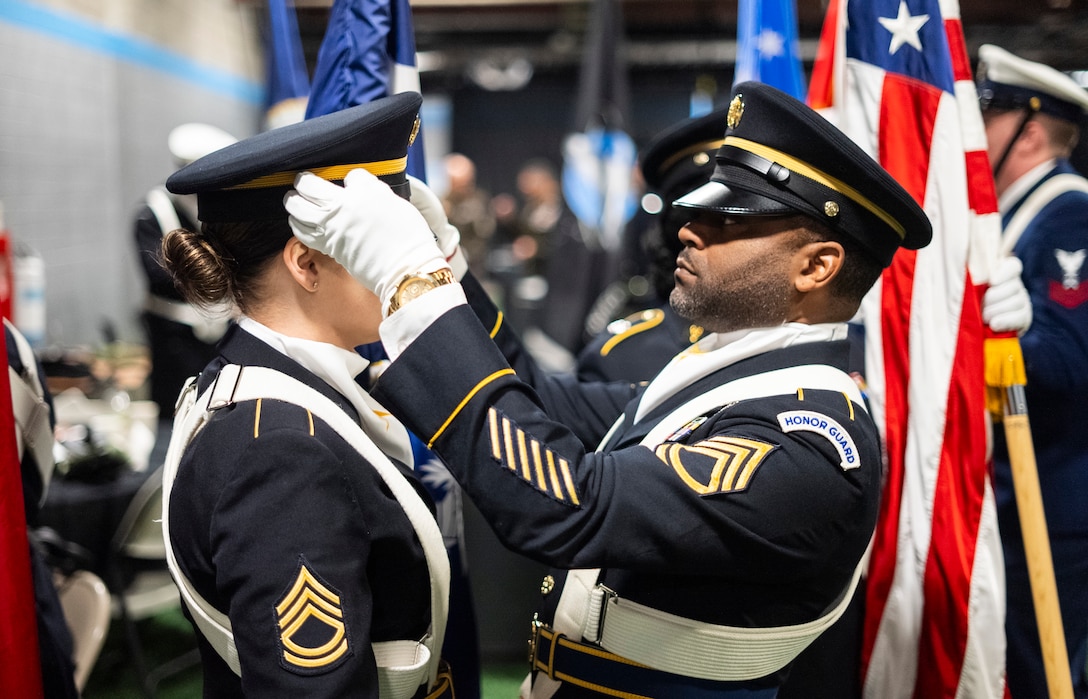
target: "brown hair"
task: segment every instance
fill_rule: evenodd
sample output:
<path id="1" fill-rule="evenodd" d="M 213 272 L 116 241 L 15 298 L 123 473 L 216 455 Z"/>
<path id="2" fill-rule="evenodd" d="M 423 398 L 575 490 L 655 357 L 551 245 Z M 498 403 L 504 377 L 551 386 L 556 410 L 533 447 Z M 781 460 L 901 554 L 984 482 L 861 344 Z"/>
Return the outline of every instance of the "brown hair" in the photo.
<path id="1" fill-rule="evenodd" d="M 169 232 L 163 237 L 160 253 L 160 263 L 173 278 L 175 286 L 185 299 L 198 307 L 208 308 L 230 302 L 245 314 L 261 297 L 261 280 L 268 263 L 279 254 L 292 234 L 285 217 L 277 220 L 204 224 L 200 233 L 179 229 Z"/>

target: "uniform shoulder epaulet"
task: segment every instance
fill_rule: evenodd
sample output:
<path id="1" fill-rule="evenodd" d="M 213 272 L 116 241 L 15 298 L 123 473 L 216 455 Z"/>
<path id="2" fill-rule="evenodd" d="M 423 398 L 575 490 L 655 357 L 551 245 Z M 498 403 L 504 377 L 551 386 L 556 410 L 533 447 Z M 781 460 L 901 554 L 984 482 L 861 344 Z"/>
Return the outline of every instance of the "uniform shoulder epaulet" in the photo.
<path id="1" fill-rule="evenodd" d="M 607 356 L 612 349 L 621 342 L 634 335 L 660 325 L 666 316 L 663 310 L 655 308 L 656 309 L 647 309 L 630 315 L 623 319 L 614 321 L 607 326 L 607 331 L 613 336 L 603 345 L 600 351 L 600 356 Z"/>

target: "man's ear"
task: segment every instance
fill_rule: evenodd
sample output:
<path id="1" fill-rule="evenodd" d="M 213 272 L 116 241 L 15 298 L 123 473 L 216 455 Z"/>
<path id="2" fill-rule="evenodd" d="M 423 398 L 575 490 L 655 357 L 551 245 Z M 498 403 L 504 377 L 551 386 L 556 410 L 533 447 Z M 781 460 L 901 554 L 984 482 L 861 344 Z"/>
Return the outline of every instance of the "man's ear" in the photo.
<path id="1" fill-rule="evenodd" d="M 796 258 L 798 262 L 794 276 L 794 284 L 797 291 L 805 293 L 826 287 L 841 270 L 845 255 L 842 245 L 834 241 L 820 241 L 806 244 L 799 249 Z"/>
<path id="2" fill-rule="evenodd" d="M 318 267 L 315 263 L 315 252 L 293 236 L 285 244 L 282 254 L 283 261 L 293 279 L 304 289 L 308 291 L 316 291 L 318 284 Z"/>

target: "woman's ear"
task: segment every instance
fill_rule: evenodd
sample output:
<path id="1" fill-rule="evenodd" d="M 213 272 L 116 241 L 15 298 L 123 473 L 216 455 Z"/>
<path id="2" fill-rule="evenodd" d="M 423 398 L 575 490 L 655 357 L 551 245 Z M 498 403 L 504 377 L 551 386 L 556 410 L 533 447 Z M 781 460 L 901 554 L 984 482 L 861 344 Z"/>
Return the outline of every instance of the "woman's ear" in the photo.
<path id="1" fill-rule="evenodd" d="M 844 250 L 840 243 L 832 241 L 819 241 L 805 244 L 798 252 L 797 257 L 799 263 L 794 276 L 794 285 L 798 292 L 809 292 L 826 287 L 842 268 L 844 257 Z"/>
<path id="2" fill-rule="evenodd" d="M 316 291 L 318 287 L 318 266 L 315 262 L 315 252 L 293 236 L 285 245 L 282 254 L 283 261 L 291 276 L 304 290 L 312 292 Z"/>

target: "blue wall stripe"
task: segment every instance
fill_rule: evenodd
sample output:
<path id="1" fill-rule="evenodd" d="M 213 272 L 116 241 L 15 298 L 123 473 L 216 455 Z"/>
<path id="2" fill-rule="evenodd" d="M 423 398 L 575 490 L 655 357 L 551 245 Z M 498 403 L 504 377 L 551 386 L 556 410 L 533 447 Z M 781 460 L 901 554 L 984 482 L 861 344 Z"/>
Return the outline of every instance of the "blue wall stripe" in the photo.
<path id="1" fill-rule="evenodd" d="M 261 105 L 264 100 L 264 87 L 260 84 L 201 65 L 185 57 L 134 37 L 110 31 L 88 21 L 37 6 L 23 0 L 0 0 L 0 20 L 36 31 L 84 48 L 102 53 L 120 60 L 147 67 L 196 84 L 207 89 L 250 103 Z"/>

